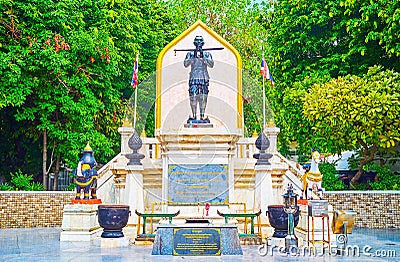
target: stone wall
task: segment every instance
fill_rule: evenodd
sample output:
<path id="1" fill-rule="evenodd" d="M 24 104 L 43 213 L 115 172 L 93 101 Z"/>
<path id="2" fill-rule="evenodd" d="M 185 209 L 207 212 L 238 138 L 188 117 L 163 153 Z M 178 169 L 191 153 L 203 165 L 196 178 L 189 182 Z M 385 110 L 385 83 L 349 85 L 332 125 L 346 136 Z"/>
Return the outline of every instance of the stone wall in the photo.
<path id="1" fill-rule="evenodd" d="M 57 227 L 61 226 L 62 220 L 62 212 L 64 205 L 74 198 L 74 192 L 30 192 L 14 191 L 16 192 L 0 191 L 0 228 L 48 227 Z M 356 227 L 373 228 L 400 228 L 400 191 L 339 191 L 334 192 L 325 192 L 325 197 L 333 207 L 334 209 L 353 210 L 357 212 L 356 223 Z"/>
<path id="2" fill-rule="evenodd" d="M 74 192 L 56 191 L 41 192 L 37 191 L 36 192 L 22 191 L 0 191 L 0 228 L 15 228 L 38 227 L 57 227 L 61 226 L 62 218 L 62 211 L 65 204 L 69 203 L 70 200 L 74 198 L 75 194 Z"/>
<path id="3" fill-rule="evenodd" d="M 326 191 L 324 195 L 328 202 L 332 205 L 334 210 L 354 210 L 357 214 L 355 222 L 355 227 L 370 228 L 400 228 L 400 191 L 334 191 L 330 192 Z"/>

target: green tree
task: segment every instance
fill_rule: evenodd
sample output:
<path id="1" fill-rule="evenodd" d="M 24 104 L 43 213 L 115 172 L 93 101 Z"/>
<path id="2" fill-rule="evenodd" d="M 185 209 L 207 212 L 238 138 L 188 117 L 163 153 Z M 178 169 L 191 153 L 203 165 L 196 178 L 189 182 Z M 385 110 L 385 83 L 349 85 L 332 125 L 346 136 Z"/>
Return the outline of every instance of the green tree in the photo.
<path id="1" fill-rule="evenodd" d="M 312 72 L 322 75 L 328 75 L 334 78 L 340 75 L 353 74 L 358 75 L 366 73 L 368 67 L 378 64 L 400 71 L 400 64 L 398 59 L 400 47 L 395 42 L 394 35 L 399 35 L 400 29 L 396 25 L 400 18 L 398 14 L 399 3 L 390 1 L 380 1 L 376 0 L 364 1 L 343 0 L 339 2 L 331 0 L 314 1 L 296 0 L 285 0 L 281 1 L 271 1 L 269 6 L 266 6 L 262 20 L 264 27 L 269 31 L 267 43 L 271 46 L 269 50 L 274 60 L 275 75 L 285 83 L 301 81 Z"/>
<path id="2" fill-rule="evenodd" d="M 0 16 L 0 53 L 1 65 L 0 76 L 5 79 L 0 84 L 0 110 L 6 114 L 11 112 L 15 119 L 26 124 L 21 133 L 41 143 L 43 183 L 46 189 L 51 187 L 46 183 L 48 174 L 54 166 L 56 174 L 62 161 L 72 167 L 76 165 L 79 154 L 88 141 L 95 151 L 98 162 L 107 162 L 115 153 L 118 148 L 119 137 L 117 131 L 124 114 L 123 110 L 132 91 L 129 87 L 130 78 L 134 58 L 140 49 L 143 59 L 141 75 L 143 79 L 153 71 L 157 53 L 174 34 L 172 17 L 162 2 L 154 1 L 89 1 L 53 1 L 49 0 L 29 1 L 13 1 L 5 0 L 0 3 L 1 10 L 5 10 Z M 152 65 L 146 61 L 154 61 Z"/>
<path id="3" fill-rule="evenodd" d="M 322 185 L 323 188 L 328 191 L 335 191 L 342 190 L 346 189 L 346 185 L 340 180 L 338 180 L 338 173 L 336 169 L 335 168 L 334 164 L 328 163 L 323 163 L 319 165 L 319 168 L 323 176 Z"/>
<path id="4" fill-rule="evenodd" d="M 400 174 L 398 173 L 394 173 L 388 166 L 382 167 L 379 166 L 375 164 L 373 164 L 365 167 L 365 169 L 370 170 L 374 170 L 377 172 L 375 181 L 374 182 L 370 182 L 369 185 L 375 190 L 399 190 L 400 188 Z"/>
<path id="5" fill-rule="evenodd" d="M 356 185 L 366 163 L 371 162 L 379 148 L 390 148 L 395 146 L 396 141 L 400 141 L 400 74 L 391 70 L 384 70 L 380 67 L 372 67 L 364 78 L 351 75 L 332 80 L 326 83 L 314 85 L 304 97 L 304 113 L 315 129 L 315 141 L 319 147 L 331 153 L 340 153 L 346 150 L 362 149 L 362 157 L 357 174 L 351 179 L 351 184 Z"/>
<path id="6" fill-rule="evenodd" d="M 270 65 L 275 79 L 275 87 L 267 92 L 268 97 L 276 116 L 276 121 L 281 130 L 279 141 L 287 142 L 295 138 L 302 148 L 307 147 L 307 142 L 310 138 L 309 134 L 313 134 L 312 125 L 307 123 L 306 117 L 302 115 L 299 104 L 290 100 L 296 98 L 309 88 L 309 78 L 317 84 L 348 74 L 362 76 L 367 73 L 368 68 L 375 65 L 382 65 L 386 68 L 400 71 L 398 36 L 400 32 L 400 27 L 397 26 L 400 18 L 398 14 L 399 3 L 395 1 L 380 1 L 376 0 L 366 1 L 343 0 L 339 1 L 328 0 L 316 1 L 294 0 L 282 0 L 280 1 L 268 1 L 263 10 L 263 16 L 259 19 L 267 31 L 266 43 L 268 56 L 272 58 Z M 291 116 L 292 111 L 295 115 Z"/>
<path id="7" fill-rule="evenodd" d="M 308 160 L 310 156 L 310 149 L 316 146 L 314 139 L 315 138 L 315 134 L 312 123 L 308 121 L 303 112 L 304 97 L 305 97 L 309 89 L 316 83 L 322 83 L 330 78 L 327 77 L 311 76 L 305 77 L 303 81 L 296 82 L 291 86 L 286 86 L 283 96 L 282 105 L 284 111 L 280 116 L 280 123 L 282 123 L 282 131 L 285 135 L 281 137 L 281 144 L 284 145 L 296 141 L 300 141 L 303 142 L 297 146 L 297 154 L 306 156 Z"/>

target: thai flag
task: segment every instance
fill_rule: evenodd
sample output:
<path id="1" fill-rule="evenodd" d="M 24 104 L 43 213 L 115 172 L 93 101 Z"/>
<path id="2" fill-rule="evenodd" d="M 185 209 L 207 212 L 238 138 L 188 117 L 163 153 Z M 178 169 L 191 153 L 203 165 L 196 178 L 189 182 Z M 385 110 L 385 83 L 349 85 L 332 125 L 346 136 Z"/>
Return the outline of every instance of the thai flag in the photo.
<path id="1" fill-rule="evenodd" d="M 132 88 L 136 88 L 138 84 L 138 55 L 137 55 L 135 60 L 134 65 L 132 76 L 131 84 Z"/>
<path id="2" fill-rule="evenodd" d="M 261 65 L 260 72 L 263 76 L 265 79 L 266 77 L 266 62 L 264 56 L 262 59 Z"/>
<path id="3" fill-rule="evenodd" d="M 269 80 L 270 80 L 271 85 L 274 86 L 274 83 L 272 75 L 269 69 L 264 57 L 263 56 L 260 69 L 260 73 L 261 73 L 263 77 Z"/>

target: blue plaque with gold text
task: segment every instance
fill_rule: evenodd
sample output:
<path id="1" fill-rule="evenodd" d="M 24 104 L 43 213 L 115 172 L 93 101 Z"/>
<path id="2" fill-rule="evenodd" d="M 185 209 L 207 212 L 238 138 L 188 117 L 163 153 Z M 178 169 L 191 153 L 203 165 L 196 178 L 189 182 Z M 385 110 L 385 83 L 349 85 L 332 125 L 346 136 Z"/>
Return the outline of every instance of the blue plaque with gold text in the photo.
<path id="1" fill-rule="evenodd" d="M 170 202 L 181 203 L 202 203 L 202 202 L 226 204 L 229 202 L 228 195 L 229 191 L 228 182 L 228 164 L 207 164 L 203 165 L 195 164 L 187 164 L 183 165 L 173 164 L 168 164 L 168 176 L 169 180 L 168 199 Z"/>
<path id="2" fill-rule="evenodd" d="M 221 255 L 221 233 L 219 228 L 175 228 L 173 234 L 173 255 Z"/>

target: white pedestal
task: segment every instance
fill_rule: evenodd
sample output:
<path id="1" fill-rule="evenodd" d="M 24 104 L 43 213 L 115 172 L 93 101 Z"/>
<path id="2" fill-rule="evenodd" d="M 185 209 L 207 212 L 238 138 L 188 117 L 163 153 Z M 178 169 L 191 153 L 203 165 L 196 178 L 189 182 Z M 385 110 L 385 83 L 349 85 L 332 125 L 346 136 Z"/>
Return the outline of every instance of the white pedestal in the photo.
<path id="1" fill-rule="evenodd" d="M 138 217 L 135 213 L 135 209 L 142 213 L 144 210 L 144 200 L 143 177 L 143 166 L 139 165 L 127 165 L 128 172 L 126 176 L 126 180 L 125 195 L 124 203 L 128 204 L 130 206 L 131 216 L 129 217 L 128 224 L 138 224 Z"/>
<path id="2" fill-rule="evenodd" d="M 269 138 L 270 144 L 270 145 L 266 151 L 269 153 L 273 153 L 277 152 L 277 136 L 280 132 L 280 128 L 276 127 L 268 127 L 263 130 L 263 131 L 265 135 Z"/>
<path id="3" fill-rule="evenodd" d="M 261 223 L 264 224 L 268 223 L 268 218 L 267 218 L 265 210 L 267 210 L 268 205 L 275 204 L 273 197 L 272 179 L 271 174 L 271 165 L 255 165 L 255 194 L 256 194 L 255 199 L 256 203 L 255 204 L 256 211 L 260 209 L 265 212 L 261 212 Z"/>
<path id="4" fill-rule="evenodd" d="M 203 208 L 204 203 L 217 197 L 221 197 L 217 202 L 221 204 L 231 202 L 235 202 L 234 154 L 237 140 L 242 136 L 239 129 L 231 133 L 227 130 L 221 130 L 213 128 L 183 128 L 185 129 L 165 132 L 161 130 L 157 130 L 157 138 L 161 143 L 163 152 L 162 155 L 163 160 L 162 183 L 162 199 L 166 202 L 175 202 L 175 204 L 168 205 L 164 205 L 161 212 L 166 213 L 176 212 L 178 208 L 182 213 L 190 217 L 197 217 L 199 213 L 196 203 L 201 202 L 201 208 Z M 193 171 L 182 179 L 181 186 L 176 191 L 172 185 L 178 184 L 177 179 L 179 172 L 184 172 L 193 167 Z M 214 175 L 217 171 L 221 173 L 221 179 L 215 179 Z M 191 203 L 193 206 L 180 205 L 180 203 Z M 203 190 L 194 189 L 196 186 L 203 187 Z M 199 200 L 194 200 L 193 196 L 199 196 Z M 172 170 L 178 170 L 174 174 Z M 203 185 L 198 181 L 204 181 Z"/>
<path id="5" fill-rule="evenodd" d="M 131 152 L 131 151 L 128 145 L 128 142 L 130 138 L 134 132 L 134 129 L 131 127 L 127 127 L 123 126 L 119 128 L 118 127 L 118 131 L 121 135 L 121 153 L 124 154 Z"/>
<path id="6" fill-rule="evenodd" d="M 102 230 L 99 225 L 98 222 L 97 212 L 98 206 L 97 204 L 68 204 L 64 206 L 63 215 L 62 225 L 61 227 L 62 231 L 60 235 L 60 241 L 74 241 L 81 242 L 90 241 L 94 239 L 100 235 Z"/>
<path id="7" fill-rule="evenodd" d="M 94 246 L 98 246 L 102 248 L 111 248 L 124 247 L 128 247 L 130 244 L 130 239 L 126 237 L 116 238 L 103 238 L 99 237 L 94 240 L 93 243 Z"/>

